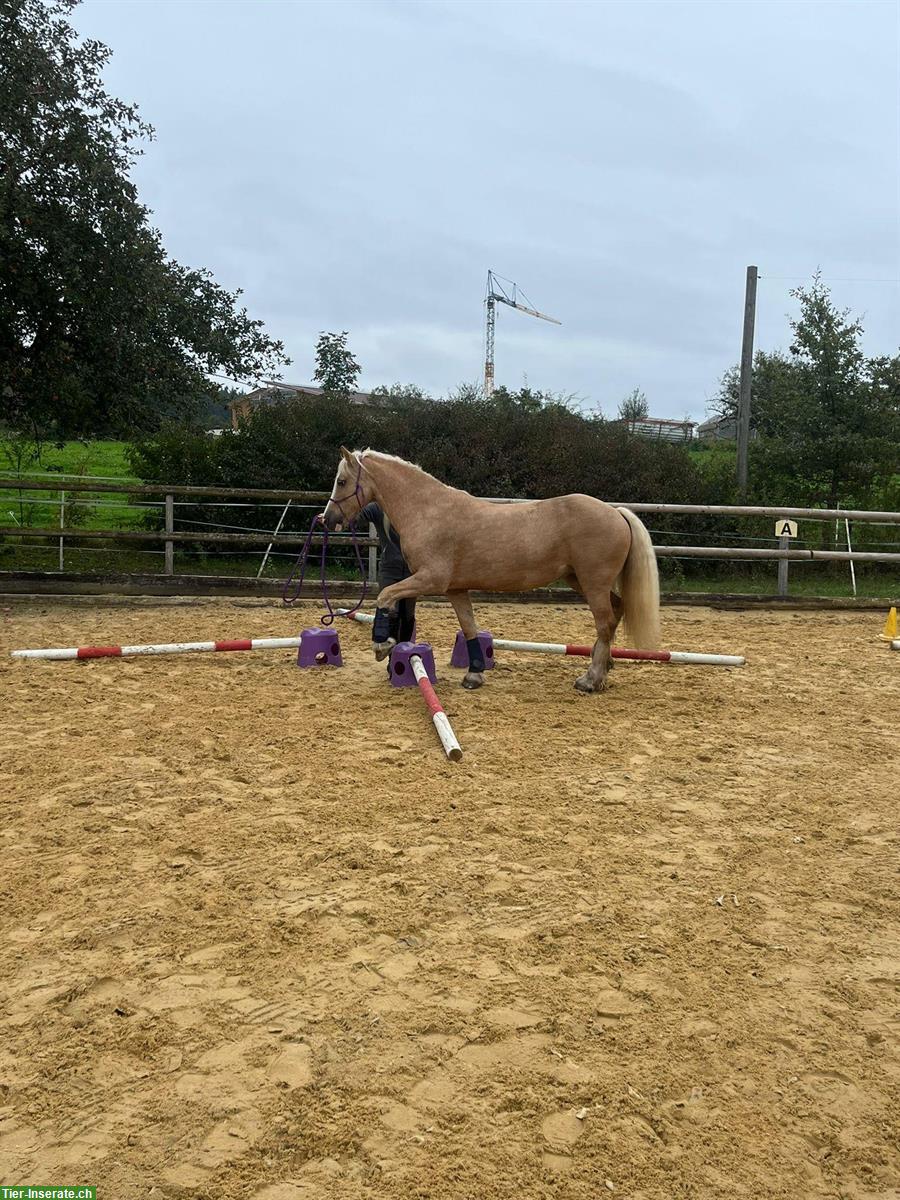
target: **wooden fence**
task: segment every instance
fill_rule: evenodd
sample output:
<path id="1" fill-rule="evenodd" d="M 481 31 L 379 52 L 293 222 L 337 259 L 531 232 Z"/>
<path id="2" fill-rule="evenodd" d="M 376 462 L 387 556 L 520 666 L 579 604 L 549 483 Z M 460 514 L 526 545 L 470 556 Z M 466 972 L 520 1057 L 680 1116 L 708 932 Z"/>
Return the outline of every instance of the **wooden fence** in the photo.
<path id="1" fill-rule="evenodd" d="M 0 538 L 46 541 L 59 546 L 59 572 L 0 571 L 0 590 L 17 590 L 16 581 L 37 585 L 44 576 L 48 583 L 61 578 L 66 543 L 100 542 L 128 546 L 161 546 L 164 551 L 163 571 L 154 574 L 175 577 L 174 547 L 220 546 L 230 551 L 301 547 L 307 533 L 281 531 L 281 522 L 273 532 L 222 532 L 218 527 L 199 532 L 175 528 L 175 503 L 254 501 L 288 505 L 321 506 L 329 497 L 321 491 L 184 486 L 165 484 L 0 478 L 0 489 L 26 493 L 58 493 L 60 497 L 60 527 L 17 525 L 0 525 Z M 791 547 L 784 539 L 770 547 L 674 545 L 656 545 L 657 557 L 746 562 L 772 560 L 784 564 L 779 591 L 787 594 L 787 562 L 831 562 L 900 564 L 900 551 L 863 551 Z M 727 506 L 636 503 L 626 505 L 642 515 L 686 515 L 761 518 L 844 523 L 849 535 L 849 522 L 900 526 L 900 513 L 862 510 L 839 510 L 765 506 Z M 162 497 L 162 529 L 96 529 L 65 526 L 66 500 L 83 495 L 120 494 L 131 498 Z M 360 546 L 369 552 L 369 575 L 374 576 L 376 540 L 371 535 L 357 539 Z M 347 534 L 331 536 L 337 546 L 351 544 Z M 516 499 L 493 496 L 490 500 L 497 503 L 522 503 Z M 216 578 L 179 576 L 182 581 Z M 311 544 L 321 546 L 321 536 L 315 536 Z M 335 580 L 337 589 L 347 582 Z"/>

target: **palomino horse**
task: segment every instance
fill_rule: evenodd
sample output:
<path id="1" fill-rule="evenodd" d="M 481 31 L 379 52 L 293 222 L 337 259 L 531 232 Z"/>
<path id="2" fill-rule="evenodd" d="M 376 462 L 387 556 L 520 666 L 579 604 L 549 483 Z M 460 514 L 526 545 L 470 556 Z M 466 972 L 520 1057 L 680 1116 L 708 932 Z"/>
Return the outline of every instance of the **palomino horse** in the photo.
<path id="1" fill-rule="evenodd" d="M 462 685 L 470 689 L 483 685 L 484 662 L 477 638 L 477 628 L 469 590 L 508 592 L 536 588 L 562 578 L 585 596 L 598 630 L 589 668 L 574 684 L 581 692 L 603 691 L 611 662 L 610 645 L 623 615 L 631 639 L 638 648 L 656 649 L 659 637 L 659 584 L 655 554 L 647 529 L 633 513 L 580 493 L 514 504 L 492 503 L 446 485 L 407 461 L 369 449 L 352 452 L 343 447 L 331 497 L 322 517 L 329 530 L 350 523 L 364 505 L 375 499 L 398 533 L 412 576 L 384 588 L 376 600 L 379 607 L 393 609 L 401 598 L 445 594 L 452 603 L 469 648 L 469 668 Z"/>

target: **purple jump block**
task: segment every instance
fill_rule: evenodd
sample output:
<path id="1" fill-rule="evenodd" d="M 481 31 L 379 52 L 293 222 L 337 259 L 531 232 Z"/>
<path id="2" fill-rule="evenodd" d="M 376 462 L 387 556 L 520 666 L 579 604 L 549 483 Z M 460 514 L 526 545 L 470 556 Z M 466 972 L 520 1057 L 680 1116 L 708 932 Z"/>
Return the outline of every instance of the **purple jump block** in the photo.
<path id="1" fill-rule="evenodd" d="M 467 644 L 463 632 L 458 630 L 456 637 L 450 663 L 451 667 L 469 669 L 469 661 Z M 485 669 L 492 669 L 495 665 L 492 633 L 488 631 L 479 631 L 477 636 L 480 644 L 485 665 Z"/>
<path id="2" fill-rule="evenodd" d="M 391 651 L 388 670 L 391 686 L 396 687 L 418 687 L 410 661 L 411 657 L 415 655 L 420 657 L 430 682 L 434 684 L 437 680 L 433 652 L 431 646 L 426 643 L 403 642 L 397 644 Z"/>
<path id="3" fill-rule="evenodd" d="M 297 661 L 298 667 L 336 666 L 340 668 L 343 664 L 338 634 L 332 630 L 321 628 L 302 629 Z"/>

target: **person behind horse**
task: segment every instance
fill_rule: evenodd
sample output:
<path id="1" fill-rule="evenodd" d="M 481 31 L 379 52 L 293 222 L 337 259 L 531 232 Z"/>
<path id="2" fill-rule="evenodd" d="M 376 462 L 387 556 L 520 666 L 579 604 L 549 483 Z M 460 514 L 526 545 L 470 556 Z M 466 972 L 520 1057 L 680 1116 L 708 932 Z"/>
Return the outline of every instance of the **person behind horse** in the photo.
<path id="1" fill-rule="evenodd" d="M 373 502 L 364 506 L 355 518 L 357 522 L 368 522 L 375 526 L 380 545 L 380 555 L 378 581 L 380 591 L 411 576 L 412 572 L 403 555 L 399 536 L 381 507 Z M 391 649 L 396 643 L 412 640 L 415 626 L 415 596 L 399 600 L 396 612 L 383 608 L 376 608 L 372 634 L 376 660 L 381 661 L 389 655 Z"/>

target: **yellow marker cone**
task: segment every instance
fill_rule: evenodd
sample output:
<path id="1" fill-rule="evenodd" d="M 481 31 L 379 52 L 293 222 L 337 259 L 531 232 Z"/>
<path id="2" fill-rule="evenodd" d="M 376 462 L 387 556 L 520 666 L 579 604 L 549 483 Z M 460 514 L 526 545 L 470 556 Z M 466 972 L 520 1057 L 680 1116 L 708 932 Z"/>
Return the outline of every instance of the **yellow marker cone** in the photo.
<path id="1" fill-rule="evenodd" d="M 896 606 L 890 608 L 881 637 L 887 640 L 892 640 L 897 639 L 900 635 L 898 632 L 898 619 Z"/>

